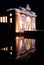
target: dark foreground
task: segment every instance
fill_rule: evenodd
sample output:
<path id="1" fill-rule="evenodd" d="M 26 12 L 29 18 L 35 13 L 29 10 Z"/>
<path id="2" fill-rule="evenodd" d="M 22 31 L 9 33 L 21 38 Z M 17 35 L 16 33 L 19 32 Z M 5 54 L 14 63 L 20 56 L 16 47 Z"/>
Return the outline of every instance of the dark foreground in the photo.
<path id="1" fill-rule="evenodd" d="M 26 65 L 24 64 L 29 65 L 38 65 L 36 64 L 40 65 L 44 65 L 44 59 L 43 54 L 40 54 L 39 51 L 36 51 L 36 52 L 29 56 L 26 56 L 20 59 L 16 60 L 15 60 L 12 58 L 10 58 L 4 54 L 5 53 L 0 52 L 0 64 L 11 64 L 9 65 L 13 64 L 11 65 L 16 64 L 18 65 L 18 64 L 22 65 Z"/>
<path id="2" fill-rule="evenodd" d="M 42 38 L 40 38 L 36 40 L 36 50 L 33 54 L 29 54 L 19 59 L 15 60 L 14 57 L 10 57 L 6 55 L 6 52 L 2 51 L 0 51 L 0 64 L 11 64 L 9 65 L 13 64 L 11 65 L 15 64 L 13 65 L 18 64 L 16 65 L 20 64 L 21 65 L 22 64 L 23 65 L 27 64 L 25 65 L 44 65 L 44 46 L 43 42 L 44 44 L 44 39 Z"/>

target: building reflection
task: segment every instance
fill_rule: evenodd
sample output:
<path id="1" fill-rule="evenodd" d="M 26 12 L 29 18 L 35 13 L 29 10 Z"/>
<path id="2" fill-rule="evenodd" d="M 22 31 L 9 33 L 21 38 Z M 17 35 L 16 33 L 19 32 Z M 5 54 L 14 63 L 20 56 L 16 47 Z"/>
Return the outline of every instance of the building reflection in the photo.
<path id="1" fill-rule="evenodd" d="M 8 52 L 6 51 L 8 51 L 8 47 L 3 47 L 5 48 L 1 48 L 0 50 Z"/>
<path id="2" fill-rule="evenodd" d="M 35 50 L 35 39 L 30 39 L 22 37 L 16 37 L 16 53 L 17 51 L 16 55 L 19 55 L 27 52 L 31 52 L 29 51 L 34 52 L 31 50 Z"/>
<path id="3" fill-rule="evenodd" d="M 6 55 L 13 56 L 14 54 L 14 53 L 16 54 L 16 57 L 20 57 L 18 56 L 22 57 L 22 55 L 26 56 L 24 55 L 27 54 L 31 52 L 31 53 L 35 51 L 36 47 L 35 49 L 35 42 L 36 40 L 35 39 L 25 38 L 23 36 L 19 36 L 18 38 L 18 35 L 15 39 L 16 44 L 15 42 L 16 45 L 16 50 L 15 47 L 15 46 L 11 45 L 7 47 L 7 46 L 3 48 L 0 49 L 2 51 L 6 52 L 8 54 Z M 16 52 L 16 53 L 13 51 L 15 50 Z M 14 48 L 13 49 L 13 47 L 14 47 Z"/>
<path id="4" fill-rule="evenodd" d="M 10 46 L 10 50 L 12 51 L 12 46 Z"/>
<path id="5" fill-rule="evenodd" d="M 16 49 L 17 53 L 15 54 L 19 55 L 21 53 L 25 51 L 25 46 L 24 37 L 16 37 Z"/>
<path id="6" fill-rule="evenodd" d="M 31 41 L 33 40 L 29 39 L 25 39 L 25 46 L 26 50 L 29 50 L 31 47 Z"/>
<path id="7" fill-rule="evenodd" d="M 10 55 L 12 55 L 12 52 L 10 52 Z"/>

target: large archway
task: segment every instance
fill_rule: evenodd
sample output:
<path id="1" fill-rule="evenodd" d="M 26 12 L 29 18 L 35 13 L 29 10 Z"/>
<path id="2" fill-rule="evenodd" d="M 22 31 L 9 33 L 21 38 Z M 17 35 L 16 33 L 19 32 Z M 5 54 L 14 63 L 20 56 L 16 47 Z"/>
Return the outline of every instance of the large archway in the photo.
<path id="1" fill-rule="evenodd" d="M 28 31 L 31 31 L 31 19 L 28 15 L 26 18 L 26 29 L 24 30 Z"/>

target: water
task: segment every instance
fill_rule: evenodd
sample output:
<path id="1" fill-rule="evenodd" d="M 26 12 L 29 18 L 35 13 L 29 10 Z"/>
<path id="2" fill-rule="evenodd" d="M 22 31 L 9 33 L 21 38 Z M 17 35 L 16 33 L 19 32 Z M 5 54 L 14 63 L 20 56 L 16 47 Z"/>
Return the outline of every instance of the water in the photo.
<path id="1" fill-rule="evenodd" d="M 25 38 L 22 36 L 16 36 L 15 39 L 15 43 L 14 44 L 12 43 L 11 45 L 3 47 L 4 48 L 0 48 L 0 50 L 5 52 L 9 58 L 10 55 L 11 58 L 14 57 L 14 59 L 18 59 L 24 57 L 26 57 L 24 56 L 30 54 L 28 53 L 33 53 L 36 49 L 35 45 L 36 39 Z M 16 54 L 15 52 L 16 50 Z M 16 46 L 13 46 L 14 45 Z M 14 54 L 15 54 L 15 55 L 14 56 Z M 16 57 L 15 58 L 15 56 L 16 56 Z"/>
<path id="2" fill-rule="evenodd" d="M 35 65 L 39 64 L 40 65 L 44 65 L 44 52 L 43 54 L 44 50 L 44 46 L 43 42 L 44 44 L 44 36 L 42 32 L 42 35 L 40 34 L 38 36 L 36 35 L 37 38 L 33 38 L 35 39 L 27 37 L 26 38 L 23 36 L 17 36 L 13 39 L 15 40 L 13 45 L 13 43 L 10 43 L 10 44 L 0 47 L 0 62 L 3 64 L 23 64 L 21 65 L 25 64 L 28 65 L 28 63 L 31 65 Z M 42 38 L 41 36 L 42 36 L 43 36 Z"/>

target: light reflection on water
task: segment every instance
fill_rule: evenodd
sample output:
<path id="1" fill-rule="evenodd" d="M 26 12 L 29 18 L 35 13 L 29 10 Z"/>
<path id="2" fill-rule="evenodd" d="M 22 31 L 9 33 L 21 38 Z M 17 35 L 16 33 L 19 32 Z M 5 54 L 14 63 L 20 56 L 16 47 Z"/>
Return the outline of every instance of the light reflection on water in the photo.
<path id="1" fill-rule="evenodd" d="M 28 52 L 31 53 L 29 52 L 34 52 L 35 48 L 35 42 L 36 40 L 35 39 L 25 38 L 23 36 L 21 37 L 22 36 L 18 37 L 18 35 L 15 39 L 16 43 L 16 57 L 21 55 L 22 53 L 22 55 Z M 8 55 L 13 55 L 13 46 L 12 45 L 8 47 L 7 46 L 3 48 L 0 49 L 0 50 L 4 51 L 8 53 Z M 14 47 L 14 49 L 15 49 L 15 48 Z"/>
<path id="2" fill-rule="evenodd" d="M 35 39 L 31 39 L 22 37 L 16 37 L 16 51 L 17 51 L 16 55 L 20 55 L 22 52 L 22 54 L 28 51 L 30 52 L 30 50 L 35 49 Z M 32 50 L 31 52 L 33 52 Z"/>
<path id="3" fill-rule="evenodd" d="M 8 51 L 8 47 L 3 47 L 5 48 L 1 48 L 0 50 L 4 51 Z"/>

